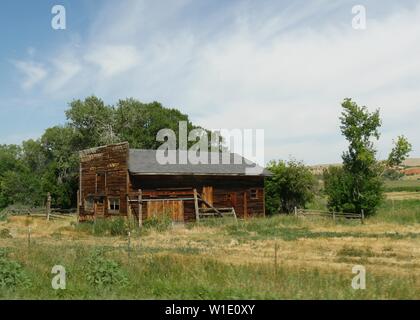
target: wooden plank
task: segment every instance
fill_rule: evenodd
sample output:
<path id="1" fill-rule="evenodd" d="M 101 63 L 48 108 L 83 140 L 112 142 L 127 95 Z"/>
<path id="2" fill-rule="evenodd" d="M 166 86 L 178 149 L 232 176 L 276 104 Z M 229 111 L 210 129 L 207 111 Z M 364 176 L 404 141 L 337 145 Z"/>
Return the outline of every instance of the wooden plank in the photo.
<path id="1" fill-rule="evenodd" d="M 204 200 L 212 206 L 213 206 L 213 187 L 211 186 L 204 186 L 203 189 L 202 195 L 202 199 Z"/>
<path id="2" fill-rule="evenodd" d="M 243 196 L 244 217 L 246 220 L 248 217 L 248 210 L 247 195 L 247 191 L 244 191 Z"/>
<path id="3" fill-rule="evenodd" d="M 196 220 L 198 223 L 200 219 L 199 215 L 198 202 L 197 190 L 195 189 L 193 190 L 194 194 L 194 204 L 195 210 Z"/>
<path id="4" fill-rule="evenodd" d="M 140 188 L 138 191 L 139 195 L 138 196 L 138 225 L 140 229 L 142 226 L 142 202 L 142 191 Z"/>
<path id="5" fill-rule="evenodd" d="M 132 217 L 132 212 L 131 207 L 130 200 L 128 195 L 126 195 L 127 209 L 126 208 L 128 218 L 131 219 Z"/>

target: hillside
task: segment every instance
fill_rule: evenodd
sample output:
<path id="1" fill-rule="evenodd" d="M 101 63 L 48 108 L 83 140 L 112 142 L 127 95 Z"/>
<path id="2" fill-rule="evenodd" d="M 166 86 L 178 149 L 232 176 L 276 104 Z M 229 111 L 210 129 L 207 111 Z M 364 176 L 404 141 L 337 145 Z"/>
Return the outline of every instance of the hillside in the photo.
<path id="1" fill-rule="evenodd" d="M 323 170 L 331 166 L 341 166 L 341 164 L 336 163 L 334 164 L 321 164 L 313 165 L 309 166 L 314 174 L 322 174 Z M 409 158 L 402 163 L 402 166 L 409 168 L 413 168 L 420 167 L 420 158 Z"/>

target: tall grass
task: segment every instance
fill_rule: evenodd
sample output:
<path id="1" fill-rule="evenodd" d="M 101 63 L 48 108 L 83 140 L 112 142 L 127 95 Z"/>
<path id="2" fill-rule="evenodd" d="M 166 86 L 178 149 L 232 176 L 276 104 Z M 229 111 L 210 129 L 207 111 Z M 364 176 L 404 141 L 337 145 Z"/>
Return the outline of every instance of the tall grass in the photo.
<path id="1" fill-rule="evenodd" d="M 104 236 L 109 235 L 113 236 L 126 235 L 129 230 L 130 230 L 130 226 L 129 222 L 126 218 L 120 217 L 116 217 L 114 218 L 98 219 L 92 222 L 87 222 L 79 223 L 75 225 L 76 230 L 82 232 L 97 236 Z"/>
<path id="2" fill-rule="evenodd" d="M 385 200 L 382 204 L 378 210 L 377 214 L 369 219 L 373 222 L 385 222 L 403 224 L 412 224 L 420 222 L 420 200 L 410 199 L 412 200 Z"/>
<path id="3" fill-rule="evenodd" d="M 394 180 L 396 181 L 391 180 L 387 180 L 386 182 L 385 180 L 385 191 L 388 192 L 420 192 L 420 180 Z"/>
<path id="4" fill-rule="evenodd" d="M 112 282 L 99 287 L 89 280 L 92 266 L 91 257 L 95 255 L 97 247 L 73 246 L 53 246 L 39 247 L 29 251 L 24 249 L 10 249 L 10 256 L 20 264 L 29 277 L 31 285 L 25 288 L 15 288 L 11 290 L 0 287 L 0 298 L 69 299 L 99 299 L 103 298 L 140 299 L 294 299 L 372 299 L 384 298 L 413 299 L 419 298 L 419 290 L 413 290 L 413 284 L 417 280 L 412 276 L 395 275 L 392 279 L 370 271 L 366 290 L 353 290 L 351 286 L 353 275 L 350 270 L 346 272 L 327 272 L 312 268 L 308 269 L 303 267 L 293 268 L 279 264 L 275 270 L 274 264 L 246 265 L 236 265 L 219 262 L 212 258 L 185 254 L 147 254 L 135 252 L 128 258 L 125 251 L 120 248 L 106 249 L 100 259 L 112 264 L 113 274 L 123 274 L 124 285 Z M 67 289 L 56 291 L 51 288 L 51 268 L 55 263 L 65 266 L 67 273 Z"/>
<path id="5" fill-rule="evenodd" d="M 383 200 L 376 213 L 367 220 L 375 223 L 380 222 L 384 222 L 404 224 L 420 223 L 420 200 L 416 199 L 406 199 L 402 200 Z M 399 190 L 400 186 L 405 192 L 407 186 L 412 186 L 419 189 L 414 191 L 420 191 L 420 181 L 414 181 L 414 185 L 411 181 L 388 181 L 389 186 L 388 190 Z M 319 210 L 328 210 L 326 198 L 321 196 L 316 196 L 314 200 L 308 205 L 308 209 Z"/>
<path id="6" fill-rule="evenodd" d="M 267 259 L 251 264 L 241 260 L 241 264 L 233 264 L 218 260 L 218 255 L 208 254 L 206 246 L 197 248 L 189 242 L 183 242 L 178 246 L 162 246 L 154 239 L 140 240 L 128 250 L 126 241 L 117 241 L 109 246 L 100 246 L 101 240 L 108 236 L 126 235 L 133 226 L 129 220 L 117 219 L 97 220 L 95 224 L 82 223 L 69 228 L 73 238 L 79 232 L 94 235 L 84 244 L 48 238 L 48 242 L 35 237 L 30 245 L 22 238 L 3 240 L 10 245 L 6 250 L 0 250 L 0 283 L 8 283 L 0 288 L 0 298 L 55 299 L 262 299 L 420 299 L 419 279 L 415 272 L 384 274 L 372 267 L 384 256 L 366 245 L 361 247 L 350 242 L 337 251 L 336 262 L 357 263 L 365 259 L 371 259 L 366 290 L 353 290 L 351 286 L 353 275 L 350 268 L 345 271 L 318 269 L 316 265 L 299 265 L 283 264 L 280 259 L 276 265 Z M 186 226 L 191 229 L 199 228 L 207 233 L 202 236 L 194 230 L 186 230 L 197 242 L 233 240 L 239 244 L 262 240 L 275 240 L 294 241 L 297 246 L 301 245 L 300 239 L 320 239 L 323 246 L 329 238 L 371 238 L 378 244 L 383 238 L 400 239 L 416 239 L 420 236 L 418 232 L 389 233 L 385 232 L 371 233 L 362 226 L 359 221 L 349 221 L 342 219 L 334 221 L 330 218 L 316 217 L 298 218 L 291 215 L 277 215 L 272 217 L 251 219 L 246 221 L 223 219 L 211 219 Z M 394 202 L 388 201 L 382 205 L 376 216 L 367 219 L 366 225 L 385 222 L 414 225 L 420 216 L 420 200 L 404 200 Z M 67 289 L 55 291 L 51 286 L 51 268 L 55 265 L 64 265 L 67 273 Z M 144 229 L 170 233 L 170 222 L 164 217 L 147 222 Z M 166 235 L 151 232 L 149 236 L 164 240 Z M 398 251 L 386 252 L 387 257 L 397 257 Z M 414 259 L 412 268 L 419 268 Z M 15 275 L 13 269 L 19 270 Z M 217 251 L 222 254 L 228 251 Z"/>

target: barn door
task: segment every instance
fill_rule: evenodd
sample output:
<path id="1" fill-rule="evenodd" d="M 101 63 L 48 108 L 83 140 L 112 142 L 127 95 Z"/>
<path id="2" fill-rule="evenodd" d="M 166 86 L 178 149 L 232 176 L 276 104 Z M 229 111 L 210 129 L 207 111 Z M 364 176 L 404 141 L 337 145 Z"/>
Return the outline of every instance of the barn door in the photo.
<path id="1" fill-rule="evenodd" d="M 236 208 L 237 204 L 237 193 L 235 192 L 230 192 L 228 195 L 228 201 L 229 199 L 228 203 L 230 207 Z"/>
<path id="2" fill-rule="evenodd" d="M 211 186 L 204 186 L 202 192 L 202 199 L 208 203 L 209 205 L 213 206 L 213 187 Z M 203 202 L 202 207 L 206 207 L 206 206 Z"/>
<path id="3" fill-rule="evenodd" d="M 184 222 L 184 208 L 182 199 L 178 201 L 166 200 L 161 201 L 151 201 L 147 202 L 147 218 L 156 217 L 162 217 L 166 214 L 169 214 L 172 220 L 176 222 Z"/>

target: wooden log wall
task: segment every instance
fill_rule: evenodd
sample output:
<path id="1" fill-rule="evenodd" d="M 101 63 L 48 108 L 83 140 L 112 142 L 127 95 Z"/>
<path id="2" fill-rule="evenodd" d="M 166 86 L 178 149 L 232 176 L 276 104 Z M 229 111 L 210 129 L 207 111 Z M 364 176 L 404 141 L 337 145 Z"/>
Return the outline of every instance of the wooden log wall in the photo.
<path id="1" fill-rule="evenodd" d="M 119 215 L 125 216 L 131 214 L 139 219 L 139 208 L 137 199 L 141 188 L 142 192 L 142 221 L 160 212 L 170 211 L 173 221 L 192 221 L 196 219 L 193 189 L 196 189 L 203 199 L 211 205 L 224 208 L 234 207 L 236 213 L 239 218 L 244 218 L 264 215 L 264 177 L 242 176 L 226 176 L 162 175 L 135 175 L 128 172 L 129 143 L 122 143 L 80 151 L 80 163 L 79 208 L 80 221 L 93 219 L 97 216 L 112 216 L 116 214 L 108 211 L 108 199 L 112 197 L 118 197 L 120 205 Z M 93 197 L 95 202 L 92 209 L 85 208 L 85 200 L 89 197 Z M 170 201 L 147 201 L 153 199 L 166 199 L 174 198 Z M 184 200 L 177 200 L 184 197 Z"/>
<path id="2" fill-rule="evenodd" d="M 119 144 L 111 145 L 85 150 L 80 152 L 80 204 L 79 211 L 81 216 L 94 213 L 95 209 L 102 210 L 101 207 L 103 207 L 103 213 L 105 216 L 109 215 L 107 202 L 109 197 L 118 197 L 120 200 L 120 215 L 127 215 L 127 200 L 126 202 L 127 187 L 128 157 L 129 147 L 128 143 L 121 143 Z M 86 198 L 90 196 L 95 198 L 98 203 L 92 210 L 87 210 L 84 205 Z"/>
<path id="3" fill-rule="evenodd" d="M 129 185 L 133 198 L 137 189 L 142 189 L 143 196 L 155 198 L 182 197 L 193 198 L 192 189 L 196 188 L 198 192 L 206 201 L 210 200 L 215 207 L 234 207 L 236 213 L 239 218 L 243 218 L 261 216 L 265 215 L 264 204 L 264 177 L 238 176 L 230 176 L 222 178 L 213 176 L 193 176 L 171 175 L 139 176 L 131 175 Z M 185 221 L 195 221 L 195 208 L 193 200 L 183 200 L 184 218 Z M 142 203 L 143 219 L 147 219 L 147 203 Z M 134 204 L 135 208 L 135 212 L 138 212 L 138 207 Z"/>

